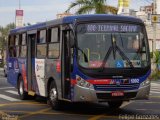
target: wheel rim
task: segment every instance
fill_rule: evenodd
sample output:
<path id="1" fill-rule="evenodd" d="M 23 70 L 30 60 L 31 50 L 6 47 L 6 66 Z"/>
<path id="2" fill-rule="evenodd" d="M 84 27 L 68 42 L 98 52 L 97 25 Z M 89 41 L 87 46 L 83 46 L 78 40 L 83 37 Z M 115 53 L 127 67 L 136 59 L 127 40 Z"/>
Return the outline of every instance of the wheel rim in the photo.
<path id="1" fill-rule="evenodd" d="M 23 95 L 23 82 L 21 80 L 19 88 L 20 95 Z"/>
<path id="2" fill-rule="evenodd" d="M 53 105 L 57 99 L 57 92 L 56 88 L 52 88 L 50 91 L 50 99 L 52 103 Z"/>

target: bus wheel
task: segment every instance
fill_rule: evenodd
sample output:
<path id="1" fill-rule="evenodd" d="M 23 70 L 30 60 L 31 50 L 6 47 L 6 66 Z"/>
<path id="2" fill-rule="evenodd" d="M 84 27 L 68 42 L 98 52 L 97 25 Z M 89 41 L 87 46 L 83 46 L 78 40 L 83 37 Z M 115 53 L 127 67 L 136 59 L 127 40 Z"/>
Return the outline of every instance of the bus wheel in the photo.
<path id="1" fill-rule="evenodd" d="M 118 109 L 123 103 L 123 101 L 108 101 L 108 104 L 111 109 Z"/>
<path id="2" fill-rule="evenodd" d="M 52 109 L 59 110 L 60 108 L 60 101 L 58 99 L 58 94 L 56 86 L 54 82 L 52 81 L 50 85 L 49 89 L 48 93 L 49 91 L 48 96 L 49 94 L 48 98 L 49 96 L 49 102 L 52 108 Z"/>
<path id="3" fill-rule="evenodd" d="M 21 100 L 24 100 L 28 98 L 28 96 L 27 92 L 24 91 L 24 83 L 22 77 L 23 76 L 20 76 L 18 82 L 18 93 L 19 95 Z"/>

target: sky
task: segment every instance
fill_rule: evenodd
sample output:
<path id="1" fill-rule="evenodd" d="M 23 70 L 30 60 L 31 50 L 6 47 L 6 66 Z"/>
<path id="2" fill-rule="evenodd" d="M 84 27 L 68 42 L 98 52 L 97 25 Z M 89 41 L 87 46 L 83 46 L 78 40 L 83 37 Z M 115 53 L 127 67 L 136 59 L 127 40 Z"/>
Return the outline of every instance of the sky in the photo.
<path id="1" fill-rule="evenodd" d="M 20 0 L 21 5 L 21 9 L 25 10 L 24 11 L 24 23 L 29 23 L 34 24 L 32 23 L 42 22 L 55 19 L 56 18 L 56 14 L 61 13 L 63 13 L 68 7 L 70 3 L 76 1 L 74 0 Z M 4 26 L 10 23 L 16 22 L 15 21 L 15 10 L 19 8 L 19 0 L 0 0 L 0 26 Z M 140 5 L 141 6 L 142 6 L 150 4 L 152 0 L 132 0 L 130 7 L 130 8 L 138 10 Z M 107 4 L 112 5 L 117 7 L 118 2 L 117 1 L 119 0 L 107 0 Z"/>

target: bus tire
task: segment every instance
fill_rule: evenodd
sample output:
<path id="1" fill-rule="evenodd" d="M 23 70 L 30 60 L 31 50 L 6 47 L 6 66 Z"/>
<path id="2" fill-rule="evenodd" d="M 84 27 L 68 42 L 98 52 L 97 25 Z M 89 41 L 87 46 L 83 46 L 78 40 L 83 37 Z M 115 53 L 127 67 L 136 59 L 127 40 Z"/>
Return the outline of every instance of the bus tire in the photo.
<path id="1" fill-rule="evenodd" d="M 58 99 L 58 93 L 56 85 L 54 81 L 53 80 L 50 84 L 48 92 L 48 99 L 50 104 L 52 108 L 52 109 L 56 110 L 60 110 L 61 107 L 60 102 Z"/>
<path id="2" fill-rule="evenodd" d="M 28 94 L 25 90 L 24 92 L 24 84 L 22 76 L 19 76 L 18 83 L 18 93 L 20 97 L 21 100 L 24 100 L 28 98 Z"/>
<path id="3" fill-rule="evenodd" d="M 108 101 L 108 104 L 111 109 L 118 109 L 123 103 L 123 101 Z"/>

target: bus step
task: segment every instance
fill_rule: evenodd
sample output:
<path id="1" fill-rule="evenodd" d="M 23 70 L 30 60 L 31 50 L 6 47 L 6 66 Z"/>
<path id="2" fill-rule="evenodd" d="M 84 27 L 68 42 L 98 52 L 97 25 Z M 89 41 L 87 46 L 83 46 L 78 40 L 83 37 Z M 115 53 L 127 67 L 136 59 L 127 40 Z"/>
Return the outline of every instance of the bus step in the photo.
<path id="1" fill-rule="evenodd" d="M 33 91 L 28 91 L 28 95 L 35 96 L 35 92 Z"/>

